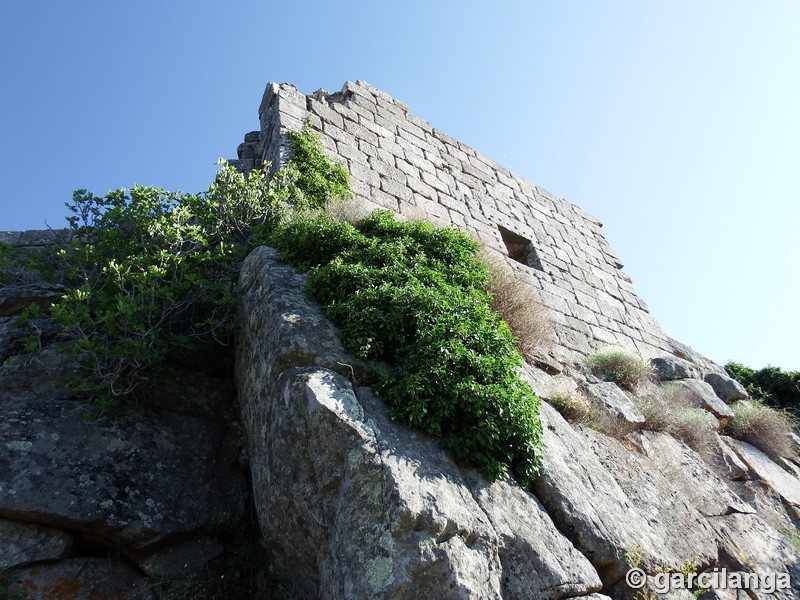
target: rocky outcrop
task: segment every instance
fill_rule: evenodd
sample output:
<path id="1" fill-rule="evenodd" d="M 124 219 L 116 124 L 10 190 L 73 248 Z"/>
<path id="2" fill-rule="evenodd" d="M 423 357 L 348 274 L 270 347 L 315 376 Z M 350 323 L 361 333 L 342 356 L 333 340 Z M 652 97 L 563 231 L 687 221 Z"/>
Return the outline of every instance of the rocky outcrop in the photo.
<path id="1" fill-rule="evenodd" d="M 589 397 L 593 400 L 615 419 L 619 419 L 634 424 L 642 424 L 645 420 L 643 416 L 628 396 L 618 387 L 613 383 L 607 382 L 586 385 L 586 390 Z"/>
<path id="2" fill-rule="evenodd" d="M 718 418 L 732 418 L 734 415 L 733 411 L 720 399 L 709 384 L 704 381 L 693 379 L 671 381 L 668 385 L 671 392 L 679 394 L 689 402 L 697 407 L 705 409 Z"/>
<path id="3" fill-rule="evenodd" d="M 709 384 L 720 399 L 727 403 L 748 398 L 748 395 L 744 387 L 738 382 L 729 376 L 719 373 L 712 372 L 705 374 L 704 381 Z"/>
<path id="4" fill-rule="evenodd" d="M 305 279 L 280 263 L 272 249 L 260 248 L 249 256 L 242 268 L 240 318 L 244 326 L 239 339 L 237 377 L 259 520 L 276 574 L 297 597 L 342 598 L 348 597 L 547 598 L 587 596 L 602 589 L 613 598 L 635 597 L 623 580 L 637 551 L 639 566 L 652 574 L 690 564 L 698 571 L 719 568 L 747 572 L 754 568 L 795 574 L 800 558 L 774 524 L 759 517 L 757 506 L 736 494 L 738 486 L 758 475 L 734 447 L 721 470 L 667 433 L 633 432 L 621 442 L 584 427 L 571 425 L 545 402 L 542 407 L 544 449 L 541 473 L 528 493 L 512 481 L 485 482 L 477 473 L 454 464 L 433 440 L 393 423 L 368 387 L 354 385 L 353 362 L 338 342 L 336 330 L 301 292 Z M 575 382 L 526 365 L 519 373 L 544 395 L 550 390 L 576 387 Z M 757 562 L 740 555 L 746 545 L 764 549 Z M 583 388 L 606 391 L 606 384 L 586 382 Z M 800 588 L 778 592 L 775 597 L 791 598 Z M 784 501 L 795 488 L 782 487 Z M 663 598 L 683 597 L 676 592 Z"/>
<path id="5" fill-rule="evenodd" d="M 6 390 L 2 402 L 4 418 L 0 423 L 0 446 L 5 449 L 6 460 L 0 473 L 0 515 L 20 521 L 36 522 L 87 533 L 110 543 L 145 548 L 166 539 L 240 519 L 244 513 L 245 481 L 238 470 L 237 453 L 222 423 L 143 406 L 131 414 L 86 420 L 86 407 L 69 397 L 68 390 L 58 394 L 41 394 L 36 379 L 42 378 L 41 362 L 32 357 L 0 370 L 0 388 Z M 57 380 L 63 369 L 50 375 Z"/>
<path id="6" fill-rule="evenodd" d="M 249 495 L 233 421 L 233 389 L 230 380 L 213 378 L 197 372 L 176 372 L 172 378 L 153 383 L 137 404 L 123 404 L 120 410 L 101 413 L 76 396 L 67 381 L 81 375 L 71 354 L 49 344 L 57 329 L 45 319 L 29 319 L 22 325 L 12 318 L 0 318 L 0 471 L 0 569 L 5 569 L 0 590 L 16 598 L 152 598 L 155 582 L 208 577 L 210 561 L 224 561 L 231 551 L 210 538 L 245 520 Z M 0 287 L 0 298 L 9 300 L 4 306 L 23 307 L 37 300 L 27 286 Z M 37 332 L 41 351 L 26 353 L 17 338 Z M 213 598 L 203 594 L 204 583 L 192 597 Z"/>
<path id="7" fill-rule="evenodd" d="M 589 561 L 560 533 L 536 498 L 509 481 L 486 482 L 473 471 L 456 466 L 434 441 L 389 421 L 384 407 L 365 387 L 355 388 L 348 379 L 321 364 L 347 371 L 351 360 L 339 345 L 335 332 L 316 306 L 296 295 L 303 280 L 277 261 L 269 249 L 259 249 L 246 260 L 241 274 L 241 321 L 249 324 L 240 337 L 237 379 L 252 468 L 253 490 L 264 536 L 281 579 L 298 597 L 331 598 L 557 598 L 584 595 L 600 589 L 601 582 Z M 288 312 L 282 303 L 261 303 L 263 297 L 300 299 Z M 303 335 L 311 324 L 316 334 L 312 340 Z M 304 350 L 297 352 L 296 333 Z M 260 343 L 267 336 L 273 343 Z"/>
<path id="8" fill-rule="evenodd" d="M 689 361 L 676 356 L 651 357 L 650 362 L 658 379 L 662 381 L 667 381 L 691 378 L 699 378 L 700 370 L 693 364 Z"/>

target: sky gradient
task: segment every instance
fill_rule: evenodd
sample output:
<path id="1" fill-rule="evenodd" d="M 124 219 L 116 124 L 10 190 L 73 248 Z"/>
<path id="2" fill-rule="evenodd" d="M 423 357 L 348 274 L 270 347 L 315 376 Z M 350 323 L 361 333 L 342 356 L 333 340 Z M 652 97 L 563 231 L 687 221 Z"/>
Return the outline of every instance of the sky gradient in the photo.
<path id="1" fill-rule="evenodd" d="M 605 234 L 650 310 L 668 334 L 718 362 L 733 360 L 758 368 L 769 364 L 800 371 L 797 259 L 800 255 L 800 5 L 797 1 L 609 2 L 448 2 L 208 2 L 204 0 L 130 3 L 84 0 L 73 2 L 7 3 L 0 18 L 0 177 L 0 231 L 62 226 L 72 191 L 83 187 L 97 194 L 136 183 L 194 192 L 204 190 L 213 178 L 218 157 L 233 158 L 244 133 L 258 127 L 257 109 L 267 81 L 294 82 L 302 92 L 337 91 L 346 80 L 362 79 L 408 104 L 412 112 L 527 179 L 576 204 L 603 222 Z"/>

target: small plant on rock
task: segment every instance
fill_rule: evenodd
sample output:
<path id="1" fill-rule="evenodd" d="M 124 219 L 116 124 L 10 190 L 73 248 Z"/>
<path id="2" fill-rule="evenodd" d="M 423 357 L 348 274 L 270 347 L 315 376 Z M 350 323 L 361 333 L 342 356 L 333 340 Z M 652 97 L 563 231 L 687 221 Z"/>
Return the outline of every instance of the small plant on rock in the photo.
<path id="1" fill-rule="evenodd" d="M 549 396 L 548 400 L 566 419 L 572 422 L 583 422 L 591 412 L 592 408 L 590 401 L 585 394 L 576 389 L 563 388 L 552 391 Z"/>
<path id="2" fill-rule="evenodd" d="M 765 405 L 760 401 L 740 401 L 730 405 L 735 415 L 724 425 L 723 432 L 732 437 L 749 443 L 774 459 L 785 458 L 791 458 L 795 456 L 789 436 L 793 429 L 793 420 L 788 412 L 776 410 Z"/>
<path id="3" fill-rule="evenodd" d="M 633 390 L 640 384 L 650 379 L 652 372 L 652 367 L 648 361 L 630 351 L 616 347 L 606 347 L 591 354 L 588 359 L 589 365 L 607 379 L 628 390 Z"/>
<path id="4" fill-rule="evenodd" d="M 659 386 L 651 384 L 639 388 L 633 398 L 635 404 L 645 420 L 640 429 L 665 432 L 682 441 L 699 454 L 711 453 L 716 444 L 717 423 L 713 415 L 704 410 L 693 405 L 681 388 L 669 385 Z"/>

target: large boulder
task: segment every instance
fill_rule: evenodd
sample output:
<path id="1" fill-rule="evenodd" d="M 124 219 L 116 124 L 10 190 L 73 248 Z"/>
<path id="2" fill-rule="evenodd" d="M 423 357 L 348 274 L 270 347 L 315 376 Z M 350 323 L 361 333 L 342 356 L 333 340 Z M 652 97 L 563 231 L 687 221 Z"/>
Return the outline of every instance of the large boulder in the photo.
<path id="1" fill-rule="evenodd" d="M 671 393 L 678 394 L 684 398 L 690 403 L 709 412 L 719 419 L 725 418 L 726 419 L 733 418 L 734 414 L 731 408 L 720 399 L 709 384 L 703 381 L 691 379 L 683 380 L 673 381 L 663 386 Z"/>
<path id="2" fill-rule="evenodd" d="M 243 265 L 240 308 L 241 331 L 237 375 L 243 424 L 247 433 L 255 504 L 274 569 L 290 592 L 299 597 L 330 598 L 558 598 L 585 595 L 600 589 L 601 581 L 589 561 L 561 534 L 536 498 L 511 481 L 487 482 L 472 470 L 458 467 L 433 440 L 390 421 L 382 403 L 363 386 L 356 391 L 349 380 L 336 372 L 352 362 L 318 308 L 301 294 L 303 280 L 277 261 L 269 250 L 253 252 Z"/>
<path id="3" fill-rule="evenodd" d="M 550 405 L 543 404 L 544 444 L 542 474 L 534 483 L 533 490 L 561 531 L 590 559 L 607 586 L 612 586 L 622 580 L 630 565 L 627 555 L 633 547 L 642 551 L 642 568 L 651 573 L 666 567 L 677 568 L 688 558 L 697 557 L 701 564 L 710 564 L 716 554 L 713 533 L 687 497 L 671 485 L 646 458 L 625 448 L 620 442 L 584 428 L 575 431 Z"/>
<path id="4" fill-rule="evenodd" d="M 751 472 L 761 483 L 761 487 L 772 491 L 780 497 L 785 506 L 796 518 L 800 517 L 800 480 L 795 476 L 774 462 L 762 451 L 743 441 L 725 437 L 723 442 L 728 445 L 747 466 Z"/>
<path id="5" fill-rule="evenodd" d="M 59 382 L 60 375 L 71 370 L 70 361 L 50 351 L 38 357 L 18 357 L 0 368 L 0 407 L 4 416 L 0 423 L 0 445 L 5 453 L 0 465 L 0 517 L 61 527 L 119 546 L 141 548 L 155 544 L 165 539 L 238 521 L 245 513 L 246 484 L 238 465 L 238 452 L 222 422 L 145 406 L 106 417 L 90 414 L 89 407 L 71 397 L 69 389 Z M 43 365 L 51 365 L 49 377 Z"/>
<path id="6" fill-rule="evenodd" d="M 700 374 L 700 370 L 689 361 L 676 356 L 664 356 L 649 359 L 657 378 L 661 381 L 667 381 L 691 378 L 698 378 Z"/>
<path id="7" fill-rule="evenodd" d="M 727 375 L 714 372 L 705 374 L 704 381 L 710 385 L 718 397 L 724 402 L 729 403 L 748 398 L 748 395 L 745 389 L 739 382 Z"/>

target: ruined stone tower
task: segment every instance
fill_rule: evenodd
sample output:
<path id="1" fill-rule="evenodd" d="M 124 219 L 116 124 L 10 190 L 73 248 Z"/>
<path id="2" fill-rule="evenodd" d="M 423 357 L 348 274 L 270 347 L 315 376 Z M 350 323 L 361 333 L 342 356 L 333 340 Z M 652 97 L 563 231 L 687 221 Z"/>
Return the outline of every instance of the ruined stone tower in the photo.
<path id="1" fill-rule="evenodd" d="M 245 171 L 269 161 L 275 169 L 286 160 L 288 151 L 282 131 L 302 128 L 306 121 L 320 134 L 324 148 L 336 159 L 345 162 L 350 172 L 353 190 L 366 207 L 389 209 L 405 216 L 424 216 L 440 224 L 454 225 L 475 235 L 489 247 L 507 256 L 511 265 L 526 274 L 527 280 L 554 316 L 557 340 L 551 358 L 564 364 L 579 362 L 600 345 L 619 345 L 647 357 L 669 354 L 692 355 L 693 360 L 713 369 L 712 365 L 665 335 L 643 301 L 636 295 L 630 278 L 622 270 L 623 265 L 603 236 L 601 223 L 578 207 L 519 177 L 411 113 L 407 106 L 362 81 L 345 83 L 341 92 L 303 95 L 293 85 L 269 83 L 259 109 L 260 131 L 248 133 L 233 164 Z"/>

